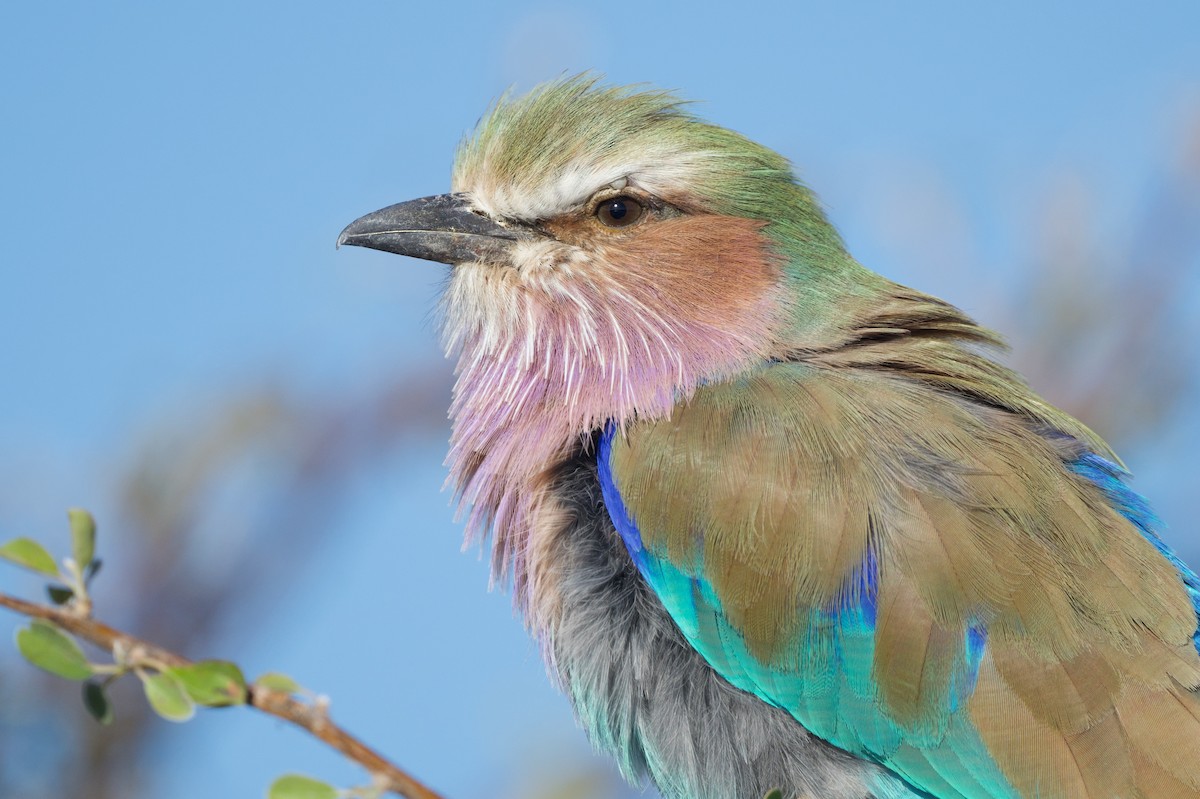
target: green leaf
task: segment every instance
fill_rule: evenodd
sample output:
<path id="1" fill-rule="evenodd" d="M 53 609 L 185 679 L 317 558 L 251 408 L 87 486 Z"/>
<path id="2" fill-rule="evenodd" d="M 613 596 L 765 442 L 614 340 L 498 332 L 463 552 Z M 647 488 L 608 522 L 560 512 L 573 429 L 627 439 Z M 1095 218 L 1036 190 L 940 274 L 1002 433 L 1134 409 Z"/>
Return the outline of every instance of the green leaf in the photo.
<path id="1" fill-rule="evenodd" d="M 172 722 L 185 722 L 194 716 L 195 707 L 192 700 L 178 679 L 168 672 L 161 672 L 156 674 L 142 677 L 145 694 L 152 708 L 161 717 Z"/>
<path id="2" fill-rule="evenodd" d="M 56 584 L 46 585 L 46 591 L 48 596 L 53 603 L 57 605 L 65 605 L 74 598 L 74 592 L 68 587 Z"/>
<path id="3" fill-rule="evenodd" d="M 57 576 L 59 572 L 54 559 L 42 545 L 30 538 L 22 537 L 7 542 L 0 546 L 0 557 L 8 560 L 27 569 L 51 576 Z"/>
<path id="4" fill-rule="evenodd" d="M 72 557 L 82 576 L 94 558 L 96 530 L 95 522 L 92 516 L 88 511 L 77 508 L 73 508 L 68 510 L 72 542 Z"/>
<path id="5" fill-rule="evenodd" d="M 91 580 L 99 573 L 103 563 L 102 559 L 97 558 L 92 560 L 84 570 L 83 573 L 85 584 L 90 584 Z"/>
<path id="6" fill-rule="evenodd" d="M 103 685 L 97 682 L 90 680 L 83 684 L 83 703 L 89 714 L 99 723 L 106 726 L 111 724 L 114 718 L 112 709 L 105 692 Z"/>
<path id="7" fill-rule="evenodd" d="M 245 704 L 247 697 L 247 688 L 245 679 L 241 671 L 235 664 L 225 661 L 210 660 L 195 663 L 190 665 L 168 669 L 168 673 L 175 677 L 194 702 L 201 705 L 213 707 Z"/>
<path id="8" fill-rule="evenodd" d="M 255 685 L 270 690 L 288 694 L 294 694 L 302 691 L 301 686 L 292 678 L 285 674 L 277 672 L 272 672 L 261 675 L 255 682 Z"/>
<path id="9" fill-rule="evenodd" d="M 83 680 L 93 675 L 93 671 L 84 654 L 76 642 L 56 626 L 43 620 L 34 620 L 28 627 L 18 630 L 16 634 L 16 644 L 22 655 L 32 664 L 60 677 L 73 680 Z"/>
<path id="10" fill-rule="evenodd" d="M 337 799 L 338 791 L 331 785 L 302 775 L 290 774 L 276 779 L 268 790 L 268 799 Z"/>

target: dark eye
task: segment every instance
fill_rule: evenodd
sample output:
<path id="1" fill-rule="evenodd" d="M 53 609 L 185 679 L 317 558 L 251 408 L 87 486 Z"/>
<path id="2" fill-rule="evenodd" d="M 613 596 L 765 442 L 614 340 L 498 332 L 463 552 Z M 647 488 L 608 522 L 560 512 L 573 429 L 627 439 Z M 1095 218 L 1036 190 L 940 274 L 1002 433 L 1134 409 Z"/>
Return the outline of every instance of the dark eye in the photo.
<path id="1" fill-rule="evenodd" d="M 597 218 L 606 226 L 617 228 L 629 226 L 640 219 L 644 211 L 643 206 L 635 199 L 625 196 L 619 196 L 604 200 L 599 204 L 595 212 Z"/>

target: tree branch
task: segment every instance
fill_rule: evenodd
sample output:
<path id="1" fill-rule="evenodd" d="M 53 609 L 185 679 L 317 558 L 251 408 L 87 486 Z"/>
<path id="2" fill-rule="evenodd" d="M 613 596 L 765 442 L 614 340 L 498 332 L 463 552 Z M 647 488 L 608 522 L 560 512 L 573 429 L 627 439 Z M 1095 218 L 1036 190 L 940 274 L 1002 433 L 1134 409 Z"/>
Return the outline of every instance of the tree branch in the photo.
<path id="1" fill-rule="evenodd" d="M 286 721 L 307 731 L 313 736 L 362 766 L 375 778 L 380 788 L 407 799 L 444 799 L 439 795 L 330 720 L 324 706 L 305 703 L 285 693 L 251 684 L 249 690 L 247 704 L 264 713 Z M 29 602 L 0 592 L 0 605 L 28 617 L 46 620 L 110 653 L 120 650 L 172 667 L 187 666 L 193 661 L 149 642 L 115 629 L 101 622 L 74 613 L 70 610 Z"/>

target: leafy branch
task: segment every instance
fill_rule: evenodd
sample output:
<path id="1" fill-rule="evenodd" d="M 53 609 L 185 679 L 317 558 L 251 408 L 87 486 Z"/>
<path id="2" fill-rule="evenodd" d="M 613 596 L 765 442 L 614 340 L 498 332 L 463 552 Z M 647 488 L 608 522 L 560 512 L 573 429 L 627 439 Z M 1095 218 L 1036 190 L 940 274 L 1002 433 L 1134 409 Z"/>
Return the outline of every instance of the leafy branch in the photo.
<path id="1" fill-rule="evenodd" d="M 69 513 L 72 543 L 71 556 L 63 559 L 61 567 L 43 546 L 30 538 L 17 538 L 0 546 L 0 557 L 32 572 L 57 580 L 45 587 L 53 605 L 39 604 L 0 592 L 0 605 L 33 620 L 15 635 L 19 651 L 32 664 L 61 678 L 83 682 L 83 702 L 90 715 L 102 724 L 112 723 L 113 713 L 106 691 L 115 680 L 131 674 L 140 680 L 151 708 L 164 719 L 181 723 L 193 717 L 196 707 L 249 706 L 299 727 L 363 767 L 372 776 L 370 785 L 341 791 L 325 783 L 300 775 L 287 775 L 276 780 L 268 790 L 269 799 L 377 799 L 388 793 L 409 799 L 443 799 L 439 795 L 330 720 L 327 698 L 311 696 L 288 676 L 272 672 L 248 683 L 235 663 L 217 660 L 191 661 L 181 655 L 92 619 L 93 603 L 87 591 L 102 562 L 95 558 L 96 527 L 90 513 L 74 508 Z M 90 662 L 75 638 L 82 639 L 108 653 L 112 663 Z"/>

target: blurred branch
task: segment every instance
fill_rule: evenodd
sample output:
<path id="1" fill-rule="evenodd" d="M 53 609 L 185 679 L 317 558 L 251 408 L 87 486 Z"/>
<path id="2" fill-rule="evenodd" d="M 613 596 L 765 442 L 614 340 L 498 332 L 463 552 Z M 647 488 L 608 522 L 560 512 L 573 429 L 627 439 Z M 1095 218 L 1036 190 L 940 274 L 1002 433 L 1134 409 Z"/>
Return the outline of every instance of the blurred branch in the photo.
<path id="1" fill-rule="evenodd" d="M 1127 228 L 1117 231 L 1099 228 L 1091 194 L 1079 179 L 1063 181 L 1040 216 L 1040 229 L 1030 275 L 1008 300 L 1009 319 L 1001 328 L 1012 332 L 1016 365 L 1035 388 L 1088 424 L 1121 449 L 1150 433 L 1175 411 L 1196 386 L 1197 376 L 1194 364 L 1195 317 L 1186 310 L 1193 301 L 1200 258 L 1200 156 L 1200 126 L 1183 131 L 1187 152 L 1149 182 L 1149 191 Z"/>
<path id="2" fill-rule="evenodd" d="M 236 624 L 249 603 L 268 614 L 272 603 L 284 600 L 321 541 L 357 480 L 408 444 L 448 437 L 446 413 L 451 382 L 448 366 L 438 363 L 357 389 L 345 385 L 315 397 L 284 386 L 252 386 L 145 430 L 111 469 L 111 482 L 122 504 L 117 516 L 123 535 L 109 539 L 113 563 L 120 562 L 121 578 L 100 587 L 109 621 L 173 651 L 201 651 L 217 636 L 249 632 Z M 154 714 L 125 681 L 113 686 L 114 699 L 126 708 L 110 726 L 62 723 L 79 698 L 53 689 L 50 676 L 39 673 L 0 676 L 0 795 L 37 799 L 85 795 L 95 799 L 127 799 L 144 794 Z M 45 706 L 58 706 L 59 712 L 44 712 Z"/>
<path id="3" fill-rule="evenodd" d="M 374 786 L 407 799 L 443 799 L 439 795 L 405 772 L 329 719 L 327 708 L 321 703 L 309 704 L 298 700 L 288 694 L 258 685 L 250 685 L 246 703 L 262 712 L 288 722 L 305 730 L 315 737 L 365 768 L 374 777 Z M 28 617 L 46 620 L 110 653 L 128 653 L 124 658 L 132 668 L 148 665 L 177 667 L 193 665 L 190 660 L 150 642 L 128 634 L 74 611 L 28 602 L 0 592 L 0 605 Z"/>

